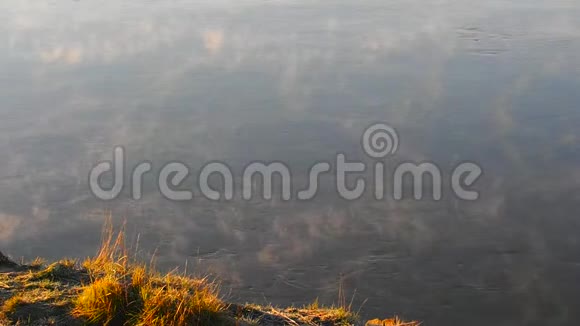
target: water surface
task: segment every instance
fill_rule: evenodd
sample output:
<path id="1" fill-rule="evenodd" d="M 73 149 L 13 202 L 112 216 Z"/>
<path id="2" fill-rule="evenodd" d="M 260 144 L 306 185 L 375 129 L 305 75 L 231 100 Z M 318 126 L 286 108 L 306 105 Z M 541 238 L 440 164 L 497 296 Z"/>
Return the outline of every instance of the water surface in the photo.
<path id="1" fill-rule="evenodd" d="M 580 134 L 580 4 L 576 1 L 497 0 L 323 1 L 39 1 L 7 0 L 0 3 L 0 166 L 0 247 L 15 257 L 84 257 L 96 251 L 104 210 L 112 210 L 117 221 L 127 219 L 129 236 L 143 258 L 155 254 L 161 269 L 187 264 L 189 271 L 210 272 L 222 279 L 228 299 L 283 305 L 309 303 L 317 297 L 326 304 L 336 302 L 339 283 L 353 299 L 354 307 L 368 318 L 396 314 L 426 321 L 426 325 L 576 325 L 580 320 L 580 219 Z M 369 160 L 362 152 L 358 142 L 365 127 L 380 120 L 396 127 L 402 140 L 395 161 L 434 161 L 446 172 L 464 159 L 479 163 L 485 174 L 477 184 L 481 199 L 465 203 L 446 193 L 442 201 L 341 200 L 328 188 L 310 202 L 252 200 L 215 203 L 200 198 L 176 204 L 163 198 L 148 178 L 143 200 L 133 202 L 127 192 L 111 203 L 98 200 L 89 193 L 88 174 L 94 163 L 111 157 L 114 145 L 126 147 L 129 165 L 148 159 L 157 167 L 176 159 L 195 169 L 212 160 L 226 161 L 237 172 L 252 160 L 283 161 L 292 167 L 296 180 L 304 180 L 309 166 L 318 160 L 331 160 L 337 152 L 347 153 L 350 159 Z"/>

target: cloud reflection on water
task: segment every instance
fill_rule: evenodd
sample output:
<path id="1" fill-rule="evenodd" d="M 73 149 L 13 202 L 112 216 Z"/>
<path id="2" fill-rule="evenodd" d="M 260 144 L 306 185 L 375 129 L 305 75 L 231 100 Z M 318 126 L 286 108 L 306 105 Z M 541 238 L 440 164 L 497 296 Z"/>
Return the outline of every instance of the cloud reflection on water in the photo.
<path id="1" fill-rule="evenodd" d="M 0 84 L 0 150 L 6 154 L 0 157 L 0 244 L 16 255 L 54 257 L 92 254 L 98 241 L 99 211 L 110 207 L 119 219 L 127 218 L 134 236 L 139 232 L 143 256 L 158 250 L 159 264 L 166 267 L 192 260 L 199 270 L 209 269 L 240 290 L 244 300 L 263 298 L 282 304 L 307 301 L 317 296 L 332 301 L 340 274 L 346 275 L 347 288 L 370 300 L 365 309 L 370 314 L 380 314 L 386 301 L 396 311 L 435 323 L 451 318 L 445 309 L 453 309 L 457 323 L 482 315 L 476 322 L 490 323 L 500 304 L 512 320 L 528 321 L 541 314 L 562 318 L 567 303 L 578 297 L 565 289 L 572 275 L 577 277 L 574 221 L 568 214 L 578 208 L 578 140 L 575 86 L 580 85 L 578 5 L 568 1 L 544 3 L 451 1 L 370 1 L 364 5 L 343 2 L 311 4 L 283 1 L 266 4 L 247 1 L 242 4 L 189 2 L 147 4 L 108 2 L 43 3 L 35 1 L 8 1 L 0 4 Z M 104 205 L 89 196 L 85 178 L 92 164 L 111 155 L 113 145 L 125 145 L 132 163 L 146 158 L 159 165 L 171 158 L 196 166 L 213 159 L 225 160 L 237 169 L 252 159 L 283 159 L 300 168 L 340 150 L 357 157 L 360 131 L 371 122 L 385 120 L 401 129 L 402 143 L 401 160 L 433 160 L 450 165 L 463 158 L 478 160 L 486 169 L 482 201 L 465 205 L 448 197 L 443 203 L 339 202 L 328 192 L 308 204 L 274 202 L 230 203 L 169 203 L 150 191 L 142 202 L 120 201 Z M 561 306 L 541 311 L 544 301 Z M 95 234 L 78 240 L 76 234 Z"/>

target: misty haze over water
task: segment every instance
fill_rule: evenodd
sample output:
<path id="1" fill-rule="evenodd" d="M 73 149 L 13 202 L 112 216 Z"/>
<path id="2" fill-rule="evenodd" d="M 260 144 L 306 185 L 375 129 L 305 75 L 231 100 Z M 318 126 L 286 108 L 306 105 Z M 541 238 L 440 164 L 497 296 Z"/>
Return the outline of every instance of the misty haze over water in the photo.
<path id="1" fill-rule="evenodd" d="M 158 266 L 167 269 L 188 264 L 188 270 L 216 275 L 233 301 L 281 304 L 336 303 L 339 282 L 365 318 L 396 314 L 425 321 L 425 325 L 577 325 L 580 319 L 580 128 L 580 3 L 576 1 L 499 0 L 239 1 L 50 1 L 2 0 L 0 4 L 0 250 L 15 257 L 85 257 L 93 254 L 98 246 L 104 211 L 111 210 L 118 224 L 126 218 L 129 237 L 145 260 L 155 253 Z M 376 200 L 369 195 L 355 201 L 344 201 L 326 186 L 310 201 L 261 200 L 212 202 L 195 195 L 193 201 L 171 202 L 158 193 L 154 179 L 146 176 L 142 200 L 133 201 L 127 189 L 114 201 L 97 200 L 89 191 L 88 172 L 99 161 L 110 159 L 115 146 L 125 147 L 128 166 L 147 160 L 157 169 L 170 160 L 184 162 L 195 171 L 211 160 L 225 162 L 237 173 L 252 161 L 282 161 L 290 166 L 298 183 L 308 180 L 308 168 L 315 162 L 333 159 L 339 151 L 352 160 L 373 162 L 360 148 L 360 136 L 368 125 L 383 121 L 398 129 L 400 149 L 388 163 L 434 161 L 447 173 L 462 160 L 477 162 L 485 172 L 476 185 L 481 197 L 476 201 L 462 201 L 445 192 L 442 200 Z M 193 172 L 185 186 L 196 183 Z"/>

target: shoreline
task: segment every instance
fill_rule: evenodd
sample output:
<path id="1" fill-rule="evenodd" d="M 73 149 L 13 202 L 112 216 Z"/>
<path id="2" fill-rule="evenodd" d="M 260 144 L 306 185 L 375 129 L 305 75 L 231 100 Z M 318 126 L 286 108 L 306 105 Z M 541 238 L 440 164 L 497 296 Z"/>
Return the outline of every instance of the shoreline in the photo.
<path id="1" fill-rule="evenodd" d="M 18 264 L 0 252 L 0 325 L 31 325 L 35 326 L 56 325 L 86 325 L 179 326 L 183 325 L 256 326 L 418 326 L 419 322 L 403 322 L 397 318 L 362 321 L 343 298 L 339 305 L 324 307 L 316 301 L 308 306 L 282 308 L 245 303 L 228 302 L 221 297 L 219 283 L 206 277 L 196 277 L 174 272 L 163 274 L 156 271 L 154 267 L 130 260 L 124 246 L 124 230 L 114 233 L 110 218 L 104 225 L 101 246 L 96 255 L 83 261 L 65 258 L 50 264 L 39 258 L 29 263 Z"/>

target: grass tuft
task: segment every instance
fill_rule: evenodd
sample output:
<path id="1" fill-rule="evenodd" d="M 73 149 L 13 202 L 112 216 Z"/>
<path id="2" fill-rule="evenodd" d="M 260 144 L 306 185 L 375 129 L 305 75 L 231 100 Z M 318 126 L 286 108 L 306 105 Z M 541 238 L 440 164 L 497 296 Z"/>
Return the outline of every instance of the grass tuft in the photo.
<path id="1" fill-rule="evenodd" d="M 382 320 L 380 319 L 376 319 L 370 320 L 364 325 L 367 326 L 419 326 L 422 324 L 420 323 L 415 321 L 407 322 L 402 320 L 397 317 L 393 317 L 395 318 L 386 319 Z"/>
<path id="2" fill-rule="evenodd" d="M 73 278 L 78 272 L 76 268 L 76 260 L 70 259 L 63 259 L 55 263 L 51 264 L 47 267 L 37 272 L 32 272 L 28 277 L 28 281 L 38 281 L 42 280 L 63 281 Z"/>
<path id="3" fill-rule="evenodd" d="M 109 218 L 103 233 L 103 242 L 99 251 L 95 257 L 86 260 L 83 265 L 93 280 L 81 289 L 81 293 L 74 301 L 74 307 L 72 314 L 76 317 L 84 318 L 88 323 L 107 325 L 154 325 L 207 325 L 211 320 L 215 320 L 225 308 L 225 304 L 220 300 L 216 283 L 204 278 L 196 279 L 171 273 L 162 275 L 149 268 L 128 260 L 124 244 L 124 237 L 123 230 L 115 235 Z"/>
<path id="4" fill-rule="evenodd" d="M 163 274 L 156 272 L 154 266 L 141 264 L 129 259 L 125 247 L 124 226 L 119 232 L 115 232 L 109 215 L 103 229 L 101 246 L 95 256 L 79 264 L 76 260 L 64 259 L 46 266 L 44 260 L 38 259 L 28 265 L 18 265 L 0 253 L 0 325 L 79 325 L 83 324 L 131 326 L 195 326 L 200 325 L 243 326 L 260 325 L 265 326 L 280 325 L 303 326 L 350 326 L 359 324 L 358 314 L 352 311 L 352 300 L 348 305 L 341 286 L 339 286 L 339 303 L 335 306 L 321 306 L 317 300 L 311 304 L 300 308 L 279 308 L 249 304 L 224 303 L 219 296 L 219 283 L 207 278 L 193 278 L 173 272 Z M 418 326 L 416 322 L 406 323 L 396 318 L 383 320 L 376 319 L 368 322 L 366 326 Z"/>
<path id="5" fill-rule="evenodd" d="M 107 325 L 114 321 L 120 320 L 123 316 L 125 308 L 128 304 L 126 298 L 125 289 L 117 279 L 109 276 L 106 276 L 93 281 L 90 285 L 85 287 L 78 297 L 74 301 L 75 306 L 72 314 L 84 318 L 90 323 Z"/>

